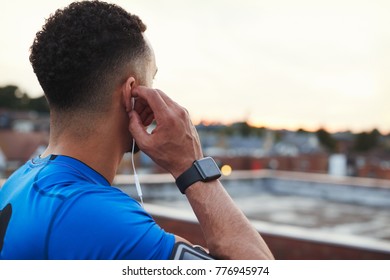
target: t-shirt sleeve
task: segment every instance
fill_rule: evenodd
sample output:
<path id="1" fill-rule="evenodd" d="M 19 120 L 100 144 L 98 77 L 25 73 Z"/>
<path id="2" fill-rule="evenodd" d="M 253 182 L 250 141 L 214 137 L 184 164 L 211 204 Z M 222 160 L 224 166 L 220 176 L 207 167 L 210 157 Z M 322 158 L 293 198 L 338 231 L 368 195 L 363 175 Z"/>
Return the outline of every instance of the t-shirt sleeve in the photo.
<path id="1" fill-rule="evenodd" d="M 168 259 L 175 243 L 174 235 L 166 232 L 158 226 L 150 215 L 136 201 L 120 191 L 86 194 L 78 194 L 64 201 L 62 206 L 52 221 L 47 240 L 48 257 L 52 259 Z"/>

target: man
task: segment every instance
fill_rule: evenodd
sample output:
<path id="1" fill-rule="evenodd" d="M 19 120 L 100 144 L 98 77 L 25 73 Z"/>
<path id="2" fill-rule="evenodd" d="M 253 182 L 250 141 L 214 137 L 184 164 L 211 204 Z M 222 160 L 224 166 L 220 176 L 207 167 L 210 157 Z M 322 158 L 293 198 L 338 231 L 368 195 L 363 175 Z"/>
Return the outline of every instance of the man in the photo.
<path id="1" fill-rule="evenodd" d="M 129 152 L 133 137 L 139 148 L 174 176 L 181 191 L 186 195 L 201 225 L 210 255 L 220 259 L 272 259 L 272 255 L 264 241 L 229 197 L 218 180 L 218 171 L 210 158 L 204 159 L 197 133 L 186 110 L 177 104 L 161 91 L 151 89 L 153 78 L 157 71 L 153 51 L 143 33 L 147 28 L 138 17 L 128 13 L 116 5 L 95 1 L 72 3 L 49 18 L 43 28 L 37 35 L 31 48 L 30 60 L 51 108 L 50 141 L 47 150 L 40 156 L 29 161 L 10 177 L 0 192 L 1 227 L 0 234 L 0 259 L 166 259 L 175 253 L 174 245 L 179 242 L 190 243 L 180 237 L 163 231 L 135 200 L 110 185 L 124 153 Z M 154 119 L 158 125 L 149 135 L 145 129 Z M 206 174 L 202 178 L 197 170 Z"/>

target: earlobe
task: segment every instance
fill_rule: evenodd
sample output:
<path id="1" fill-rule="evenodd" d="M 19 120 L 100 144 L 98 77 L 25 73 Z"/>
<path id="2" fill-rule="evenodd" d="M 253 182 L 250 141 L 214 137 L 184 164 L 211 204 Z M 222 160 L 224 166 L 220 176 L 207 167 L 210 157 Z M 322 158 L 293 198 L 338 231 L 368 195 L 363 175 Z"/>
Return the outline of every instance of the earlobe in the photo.
<path id="1" fill-rule="evenodd" d="M 131 95 L 132 90 L 135 86 L 135 78 L 131 76 L 132 77 L 128 77 L 122 86 L 122 94 L 123 100 L 126 110 L 126 112 L 130 112 L 132 108 L 132 102 L 131 97 L 132 99 L 132 93 Z"/>

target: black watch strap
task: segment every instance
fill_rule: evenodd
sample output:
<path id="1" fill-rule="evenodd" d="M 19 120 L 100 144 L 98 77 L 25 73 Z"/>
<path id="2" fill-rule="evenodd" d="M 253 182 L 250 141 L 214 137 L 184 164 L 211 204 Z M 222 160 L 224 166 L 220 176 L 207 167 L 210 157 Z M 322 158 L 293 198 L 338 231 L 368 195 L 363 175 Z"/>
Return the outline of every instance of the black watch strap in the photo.
<path id="1" fill-rule="evenodd" d="M 179 176 L 176 180 L 176 184 L 182 194 L 185 194 L 185 190 L 190 186 L 197 182 L 202 180 L 201 174 L 199 172 L 195 165 L 192 165 L 192 166 Z"/>

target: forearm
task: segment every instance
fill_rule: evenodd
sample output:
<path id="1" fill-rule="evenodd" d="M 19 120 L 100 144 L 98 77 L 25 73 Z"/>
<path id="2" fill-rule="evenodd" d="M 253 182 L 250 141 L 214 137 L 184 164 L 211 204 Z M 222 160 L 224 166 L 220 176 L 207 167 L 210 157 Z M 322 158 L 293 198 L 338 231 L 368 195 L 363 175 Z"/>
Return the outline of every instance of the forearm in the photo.
<path id="1" fill-rule="evenodd" d="M 273 256 L 268 247 L 257 231 L 253 227 L 241 211 L 234 203 L 221 184 L 218 180 L 206 183 L 199 182 L 190 187 L 186 191 L 186 195 L 198 219 L 204 234 L 210 254 L 221 259 L 273 259 Z"/>

